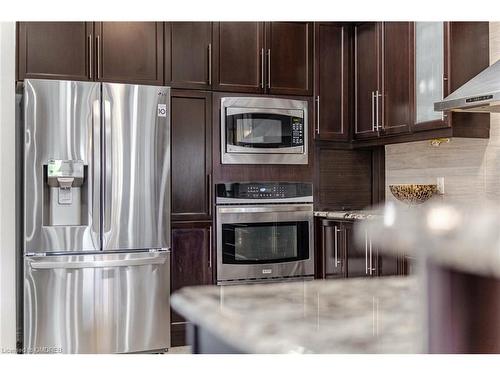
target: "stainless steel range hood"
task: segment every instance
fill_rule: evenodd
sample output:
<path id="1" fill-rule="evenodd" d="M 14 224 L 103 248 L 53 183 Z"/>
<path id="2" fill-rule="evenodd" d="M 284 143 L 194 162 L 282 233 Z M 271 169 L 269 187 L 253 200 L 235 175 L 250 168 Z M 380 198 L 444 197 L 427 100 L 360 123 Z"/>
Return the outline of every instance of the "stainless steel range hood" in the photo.
<path id="1" fill-rule="evenodd" d="M 441 101 L 434 103 L 434 111 L 478 112 L 483 113 L 500 112 L 500 60 L 484 70 Z"/>

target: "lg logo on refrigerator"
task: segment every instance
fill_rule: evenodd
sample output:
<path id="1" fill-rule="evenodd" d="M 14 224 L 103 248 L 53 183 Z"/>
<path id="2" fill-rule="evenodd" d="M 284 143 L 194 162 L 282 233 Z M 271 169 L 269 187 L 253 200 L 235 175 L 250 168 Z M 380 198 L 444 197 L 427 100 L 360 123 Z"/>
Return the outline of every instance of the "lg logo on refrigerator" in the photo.
<path id="1" fill-rule="evenodd" d="M 166 117 L 167 115 L 167 105 L 165 104 L 158 104 L 157 112 L 157 116 L 160 117 Z"/>

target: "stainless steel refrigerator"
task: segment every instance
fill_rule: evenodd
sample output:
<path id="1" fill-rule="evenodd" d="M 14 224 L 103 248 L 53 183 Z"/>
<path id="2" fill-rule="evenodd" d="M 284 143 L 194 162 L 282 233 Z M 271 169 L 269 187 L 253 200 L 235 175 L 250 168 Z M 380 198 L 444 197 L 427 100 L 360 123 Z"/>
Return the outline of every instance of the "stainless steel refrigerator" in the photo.
<path id="1" fill-rule="evenodd" d="M 170 89 L 166 87 L 104 83 L 26 79 L 24 86 L 24 342 L 25 352 L 106 353 L 156 351 L 170 347 L 170 318 L 169 299 L 170 279 Z"/>

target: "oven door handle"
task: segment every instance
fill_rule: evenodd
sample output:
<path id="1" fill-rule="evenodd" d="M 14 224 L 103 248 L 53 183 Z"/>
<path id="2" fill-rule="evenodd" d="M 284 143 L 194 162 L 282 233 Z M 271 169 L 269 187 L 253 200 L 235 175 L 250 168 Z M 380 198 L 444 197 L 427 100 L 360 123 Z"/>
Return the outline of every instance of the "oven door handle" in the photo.
<path id="1" fill-rule="evenodd" d="M 218 213 L 261 213 L 284 212 L 294 212 L 301 211 L 305 212 L 310 211 L 312 216 L 313 210 L 313 204 L 298 204 L 296 205 L 281 205 L 265 206 L 251 207 L 247 206 L 243 207 L 225 206 L 217 206 Z"/>

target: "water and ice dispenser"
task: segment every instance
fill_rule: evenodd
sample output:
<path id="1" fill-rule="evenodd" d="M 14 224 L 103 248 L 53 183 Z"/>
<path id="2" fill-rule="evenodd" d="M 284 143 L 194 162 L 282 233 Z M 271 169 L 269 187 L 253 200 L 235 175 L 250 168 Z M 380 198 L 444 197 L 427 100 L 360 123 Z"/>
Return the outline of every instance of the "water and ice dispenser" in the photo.
<path id="1" fill-rule="evenodd" d="M 55 225 L 72 226 L 85 225 L 85 215 L 82 215 L 82 209 L 87 209 L 81 206 L 86 206 L 85 195 L 81 193 L 84 188 L 86 167 L 82 160 L 49 160 L 46 166 L 46 179 L 49 190 L 48 199 L 46 203 L 48 210 L 48 225 Z"/>

